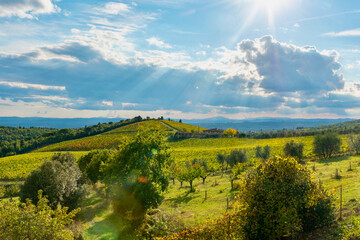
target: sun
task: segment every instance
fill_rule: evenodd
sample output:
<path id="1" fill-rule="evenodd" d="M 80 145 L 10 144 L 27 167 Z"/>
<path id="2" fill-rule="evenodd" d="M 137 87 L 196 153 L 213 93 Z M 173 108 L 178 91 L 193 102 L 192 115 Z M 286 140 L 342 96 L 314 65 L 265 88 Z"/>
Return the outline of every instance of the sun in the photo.
<path id="1" fill-rule="evenodd" d="M 245 10 L 245 20 L 242 25 L 237 31 L 231 39 L 232 42 L 237 42 L 239 37 L 241 36 L 244 31 L 260 18 L 264 18 L 265 16 L 267 26 L 271 33 L 275 35 L 276 31 L 276 20 L 280 17 L 288 14 L 289 10 L 296 9 L 298 3 L 303 0 L 229 0 L 229 2 L 233 6 L 239 9 Z"/>

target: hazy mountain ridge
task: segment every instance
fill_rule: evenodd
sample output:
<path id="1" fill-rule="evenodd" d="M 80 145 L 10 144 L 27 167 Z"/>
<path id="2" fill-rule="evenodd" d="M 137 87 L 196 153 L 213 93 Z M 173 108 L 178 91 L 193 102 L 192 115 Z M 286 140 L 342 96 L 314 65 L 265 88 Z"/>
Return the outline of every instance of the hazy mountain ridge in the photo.
<path id="1" fill-rule="evenodd" d="M 214 117 L 216 118 L 201 119 L 181 120 L 185 123 L 193 125 L 198 125 L 205 128 L 216 128 L 223 129 L 232 128 L 241 131 L 277 130 L 287 128 L 285 129 L 307 128 L 333 124 L 354 120 L 349 118 L 343 119 L 302 119 L 280 118 L 258 118 L 239 120 L 229 119 L 222 117 Z M 28 118 L 14 117 L 0 117 L 0 125 L 4 126 L 19 127 L 37 127 L 60 128 L 79 128 L 94 125 L 98 123 L 113 122 L 117 122 L 125 118 L 46 118 L 32 117 Z"/>

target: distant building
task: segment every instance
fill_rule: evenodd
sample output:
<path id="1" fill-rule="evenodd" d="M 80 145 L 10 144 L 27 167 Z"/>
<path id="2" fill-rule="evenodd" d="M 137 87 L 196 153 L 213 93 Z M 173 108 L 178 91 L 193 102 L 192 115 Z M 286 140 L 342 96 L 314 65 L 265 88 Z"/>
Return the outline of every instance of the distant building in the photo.
<path id="1" fill-rule="evenodd" d="M 215 134 L 221 135 L 222 133 L 223 135 L 224 130 L 219 129 L 216 128 L 212 129 L 204 130 L 203 133 L 208 134 L 212 134 L 210 135 Z"/>

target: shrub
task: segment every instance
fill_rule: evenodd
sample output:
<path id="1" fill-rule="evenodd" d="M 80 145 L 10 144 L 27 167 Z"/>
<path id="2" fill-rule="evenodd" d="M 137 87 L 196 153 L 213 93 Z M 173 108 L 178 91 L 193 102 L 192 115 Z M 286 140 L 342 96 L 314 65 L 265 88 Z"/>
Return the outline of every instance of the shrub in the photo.
<path id="1" fill-rule="evenodd" d="M 317 135 L 314 137 L 313 146 L 313 153 L 319 157 L 320 158 L 328 159 L 332 157 L 333 155 L 334 154 L 340 151 L 341 143 L 341 139 L 335 134 L 331 133 L 327 133 L 323 135 Z"/>
<path id="2" fill-rule="evenodd" d="M 23 186 L 21 188 L 20 193 L 21 201 L 25 202 L 28 197 L 35 204 L 39 201 L 37 193 L 40 189 L 48 198 L 49 204 L 54 210 L 59 205 L 68 207 L 73 210 L 77 207 L 80 200 L 86 193 L 86 187 L 83 181 L 81 172 L 75 162 L 75 159 L 72 154 L 67 153 L 65 154 L 54 154 L 51 160 L 43 163 L 38 170 L 33 171 L 25 181 Z"/>
<path id="3" fill-rule="evenodd" d="M 180 231 L 185 228 L 184 222 L 178 217 L 174 215 L 168 215 L 164 213 L 159 210 L 152 210 L 146 215 L 145 220 L 142 226 L 138 232 L 138 237 L 142 239 L 152 239 L 156 237 L 160 237 L 169 235 Z"/>
<path id="4" fill-rule="evenodd" d="M 292 139 L 291 141 L 286 143 L 283 149 L 284 153 L 286 157 L 292 157 L 300 161 L 303 159 L 303 154 L 304 144 L 302 143 L 295 143 Z"/>
<path id="5" fill-rule="evenodd" d="M 303 231 L 307 232 L 331 223 L 334 218 L 334 207 L 332 203 L 332 199 L 325 190 L 312 179 L 310 170 L 299 164 L 292 158 L 286 159 L 275 157 L 268 161 L 260 164 L 244 178 L 241 184 L 240 191 L 237 197 L 239 203 L 238 207 L 244 222 L 243 230 L 246 239 L 276 239 L 284 237 L 292 237 Z"/>
<path id="6" fill-rule="evenodd" d="M 11 185 L 6 187 L 5 190 L 5 197 L 10 197 L 10 198 L 14 197 L 18 195 L 20 190 L 19 186 L 17 184 L 13 184 Z"/>
<path id="7" fill-rule="evenodd" d="M 68 227 L 73 223 L 73 219 L 75 215 L 80 209 L 67 213 L 67 208 L 57 208 L 56 210 L 52 210 L 48 205 L 48 201 L 44 196 L 43 198 L 40 190 L 38 197 L 38 202 L 36 206 L 28 200 L 20 205 L 18 201 L 13 200 L 5 201 L 0 201 L 0 239 L 24 239 L 67 240 L 74 239 L 75 235 Z"/>

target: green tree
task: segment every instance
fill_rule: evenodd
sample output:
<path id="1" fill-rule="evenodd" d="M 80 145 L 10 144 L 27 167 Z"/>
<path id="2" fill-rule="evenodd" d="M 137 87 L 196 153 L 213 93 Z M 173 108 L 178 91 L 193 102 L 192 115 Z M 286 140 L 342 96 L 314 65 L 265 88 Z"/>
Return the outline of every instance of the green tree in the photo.
<path id="1" fill-rule="evenodd" d="M 226 156 L 224 154 L 220 153 L 218 153 L 217 156 L 217 161 L 220 165 L 221 163 L 222 171 L 224 168 L 224 163 L 226 163 Z"/>
<path id="2" fill-rule="evenodd" d="M 201 167 L 200 179 L 201 177 L 203 181 L 203 184 L 205 184 L 205 181 L 207 177 L 210 173 L 210 168 L 206 160 L 204 159 L 199 159 L 195 158 L 192 162 L 193 166 L 195 164 L 199 164 Z"/>
<path id="3" fill-rule="evenodd" d="M 237 149 L 236 149 L 232 151 L 226 158 L 227 163 L 229 164 L 231 168 L 239 163 L 244 163 L 248 161 L 248 158 L 245 150 Z"/>
<path id="4" fill-rule="evenodd" d="M 102 170 L 102 166 L 110 160 L 112 156 L 112 152 L 108 150 L 94 150 L 85 155 L 81 156 L 78 161 L 78 164 L 81 171 L 86 174 L 86 175 L 91 182 L 94 183 L 104 178 Z"/>
<path id="5" fill-rule="evenodd" d="M 170 164 L 170 156 L 166 142 L 166 135 L 164 131 L 140 130 L 134 138 L 126 140 L 119 148 L 112 159 L 108 163 L 104 165 L 104 176 L 105 182 L 113 200 L 113 207 L 116 212 L 136 219 L 143 219 L 145 212 L 150 208 L 159 206 L 163 198 L 162 194 L 167 188 L 169 183 L 166 169 Z"/>
<path id="6" fill-rule="evenodd" d="M 190 192 L 192 192 L 194 191 L 193 186 L 193 181 L 201 176 L 201 174 L 203 171 L 203 167 L 198 163 L 194 163 L 194 164 L 190 162 L 186 162 L 186 166 L 184 170 L 183 177 L 185 181 L 189 182 L 190 186 Z"/>
<path id="7" fill-rule="evenodd" d="M 257 146 L 255 149 L 255 153 L 256 157 L 261 159 L 264 160 L 268 159 L 270 156 L 271 150 L 270 146 L 266 145 L 263 149 L 261 146 Z"/>
<path id="8" fill-rule="evenodd" d="M 76 164 L 75 159 L 72 154 L 68 153 L 64 154 L 59 154 L 52 155 L 51 161 L 45 161 L 38 170 L 33 171 L 25 181 L 20 191 L 21 201 L 25 202 L 28 197 L 35 204 L 39 201 L 37 193 L 40 189 L 48 197 L 49 205 L 54 209 L 56 209 L 58 205 L 69 207 L 71 209 L 75 209 L 78 205 L 79 201 L 86 195 L 86 186 L 83 181 L 81 172 Z"/>
<path id="9" fill-rule="evenodd" d="M 355 152 L 357 156 L 360 152 L 360 136 L 349 135 L 348 138 L 348 143 L 349 149 L 355 151 Z"/>
<path id="10" fill-rule="evenodd" d="M 240 190 L 236 199 L 239 203 L 238 208 L 243 223 L 243 230 L 245 239 L 280 239 L 284 237 L 292 238 L 302 232 L 309 232 L 316 228 L 328 225 L 334 220 L 334 209 L 333 200 L 324 188 L 317 183 L 312 177 L 311 171 L 306 167 L 301 165 L 293 158 L 284 159 L 279 157 L 274 157 L 266 161 L 261 163 L 244 177 L 240 185 Z"/>
<path id="11" fill-rule="evenodd" d="M 68 213 L 68 209 L 66 207 L 62 208 L 59 207 L 54 210 L 48 206 L 48 200 L 42 196 L 42 192 L 40 190 L 37 197 L 38 201 L 37 205 L 32 204 L 29 199 L 20 205 L 18 201 L 12 200 L 8 200 L 0 201 L 0 239 L 24 239 L 33 240 L 37 239 L 52 240 L 68 240 L 75 239 L 78 234 L 71 231 L 69 227 L 73 223 L 73 219 L 79 210 L 79 208 Z"/>
<path id="12" fill-rule="evenodd" d="M 320 158 L 327 159 L 331 158 L 334 154 L 340 151 L 341 144 L 341 140 L 336 134 L 332 133 L 327 133 L 323 135 L 318 135 L 314 136 L 313 147 L 313 153 L 317 155 Z"/>
<path id="13" fill-rule="evenodd" d="M 233 182 L 238 179 L 242 175 L 249 165 L 248 163 L 239 163 L 232 168 L 230 176 L 231 190 L 233 190 Z"/>
<path id="14" fill-rule="evenodd" d="M 303 159 L 303 154 L 304 144 L 300 142 L 298 143 L 294 142 L 294 140 L 290 140 L 292 141 L 286 143 L 283 149 L 285 157 L 292 157 L 300 161 Z"/>

